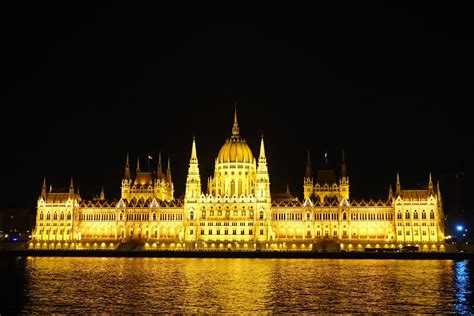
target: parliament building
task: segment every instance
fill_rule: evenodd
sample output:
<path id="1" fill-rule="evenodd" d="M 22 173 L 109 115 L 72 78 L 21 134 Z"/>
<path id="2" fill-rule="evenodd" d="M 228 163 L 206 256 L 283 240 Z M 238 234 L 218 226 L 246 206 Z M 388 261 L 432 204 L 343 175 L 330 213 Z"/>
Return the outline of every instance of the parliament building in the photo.
<path id="1" fill-rule="evenodd" d="M 156 172 L 142 171 L 137 160 L 136 172 L 132 175 L 128 154 L 121 186 L 121 199 L 111 201 L 106 200 L 103 190 L 98 198 L 83 201 L 71 178 L 69 190 L 65 192 L 48 191 L 45 179 L 37 204 L 36 226 L 28 247 L 38 249 L 84 249 L 167 250 L 197 249 L 204 250 L 222 249 L 239 250 L 296 250 L 319 251 L 331 250 L 362 251 L 369 249 L 396 249 L 405 246 L 417 246 L 422 251 L 444 251 L 444 215 L 439 183 L 434 186 L 430 173 L 426 187 L 414 189 L 404 189 L 397 174 L 395 190 L 389 189 L 385 200 L 358 200 L 350 198 L 350 183 L 343 158 L 340 170 L 319 170 L 313 174 L 309 155 L 303 180 L 304 196 L 300 198 L 294 197 L 289 193 L 271 195 L 270 180 L 263 136 L 257 158 L 240 134 L 236 111 L 230 138 L 226 140 L 216 157 L 214 175 L 207 179 L 207 189 L 202 188 L 195 138 L 192 143 L 184 197 L 179 199 L 175 198 L 169 159 L 166 172 L 163 172 L 160 156 Z"/>

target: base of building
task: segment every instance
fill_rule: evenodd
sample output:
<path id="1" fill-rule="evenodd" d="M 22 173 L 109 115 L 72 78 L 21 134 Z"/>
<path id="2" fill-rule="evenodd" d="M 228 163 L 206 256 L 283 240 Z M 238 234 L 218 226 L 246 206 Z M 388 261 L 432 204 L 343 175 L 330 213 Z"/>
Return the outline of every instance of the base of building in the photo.
<path id="1" fill-rule="evenodd" d="M 398 252 L 407 250 L 421 252 L 445 252 L 446 248 L 444 244 L 440 243 L 411 243 L 361 242 L 347 243 L 330 241 L 310 243 L 306 242 L 223 242 L 219 241 L 197 242 L 189 242 L 171 241 L 165 242 L 151 241 L 147 242 L 140 240 L 130 240 L 126 241 L 91 241 L 69 242 L 50 242 L 32 241 L 28 243 L 28 249 L 37 250 L 88 250 L 143 251 L 254 251 L 283 252 L 291 251 L 310 252 Z"/>

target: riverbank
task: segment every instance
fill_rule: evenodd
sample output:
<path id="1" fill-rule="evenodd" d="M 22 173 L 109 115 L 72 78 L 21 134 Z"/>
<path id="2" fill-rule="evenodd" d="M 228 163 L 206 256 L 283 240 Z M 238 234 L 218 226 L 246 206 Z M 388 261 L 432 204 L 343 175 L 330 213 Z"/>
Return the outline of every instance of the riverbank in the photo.
<path id="1" fill-rule="evenodd" d="M 426 259 L 431 260 L 448 259 L 455 260 L 474 259 L 474 253 L 470 252 L 338 252 L 288 251 L 194 251 L 190 250 L 176 251 L 167 250 L 163 251 L 128 251 L 106 250 L 24 250 L 0 250 L 0 257 L 12 256 L 19 257 L 37 256 L 40 257 L 140 257 L 161 258 L 165 257 L 188 258 L 293 258 L 308 258 L 321 259 L 325 258 L 340 259 Z"/>

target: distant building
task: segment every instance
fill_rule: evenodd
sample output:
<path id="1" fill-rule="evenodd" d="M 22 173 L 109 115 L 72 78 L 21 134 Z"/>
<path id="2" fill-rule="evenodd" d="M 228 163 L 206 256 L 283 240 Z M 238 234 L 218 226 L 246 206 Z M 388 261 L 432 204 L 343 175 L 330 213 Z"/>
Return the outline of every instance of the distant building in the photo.
<path id="1" fill-rule="evenodd" d="M 12 208 L 10 209 L 0 209 L 0 241 L 10 241 L 14 239 L 17 241 L 27 241 L 31 235 L 36 221 L 35 213 L 33 209 L 21 208 L 16 209 Z"/>
<path id="2" fill-rule="evenodd" d="M 354 200 L 350 198 L 349 179 L 344 158 L 339 174 L 334 170 L 320 170 L 313 176 L 309 154 L 303 183 L 304 195 L 302 200 L 289 194 L 270 194 L 270 182 L 263 136 L 261 140 L 258 159 L 241 136 L 235 112 L 231 138 L 227 139 L 216 157 L 214 175 L 208 178 L 206 190 L 202 189 L 195 139 L 193 141 L 184 198 L 175 199 L 169 159 L 166 173 L 162 173 L 161 156 L 156 173 L 141 171 L 138 159 L 134 178 L 131 174 L 128 155 L 126 161 L 120 200 L 107 201 L 103 189 L 98 199 L 86 202 L 75 190 L 72 179 L 68 192 L 48 192 L 45 179 L 37 207 L 36 227 L 29 247 L 58 249 L 65 248 L 115 248 L 126 242 L 142 243 L 146 249 L 206 249 L 223 248 L 227 249 L 322 250 L 326 249 L 361 250 L 369 248 L 400 248 L 404 246 L 418 246 L 421 251 L 444 251 L 444 217 L 439 182 L 435 187 L 430 174 L 426 188 L 410 189 L 402 188 L 398 174 L 395 191 L 390 187 L 387 199 L 374 201 Z"/>

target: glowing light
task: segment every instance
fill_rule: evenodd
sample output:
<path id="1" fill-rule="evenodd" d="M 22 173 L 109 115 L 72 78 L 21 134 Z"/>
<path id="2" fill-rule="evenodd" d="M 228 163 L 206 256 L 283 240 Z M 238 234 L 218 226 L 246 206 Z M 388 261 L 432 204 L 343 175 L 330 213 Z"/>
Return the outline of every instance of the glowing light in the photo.
<path id="1" fill-rule="evenodd" d="M 461 225 L 457 225 L 456 228 L 458 232 L 459 230 L 459 232 L 463 230 L 463 226 Z"/>

